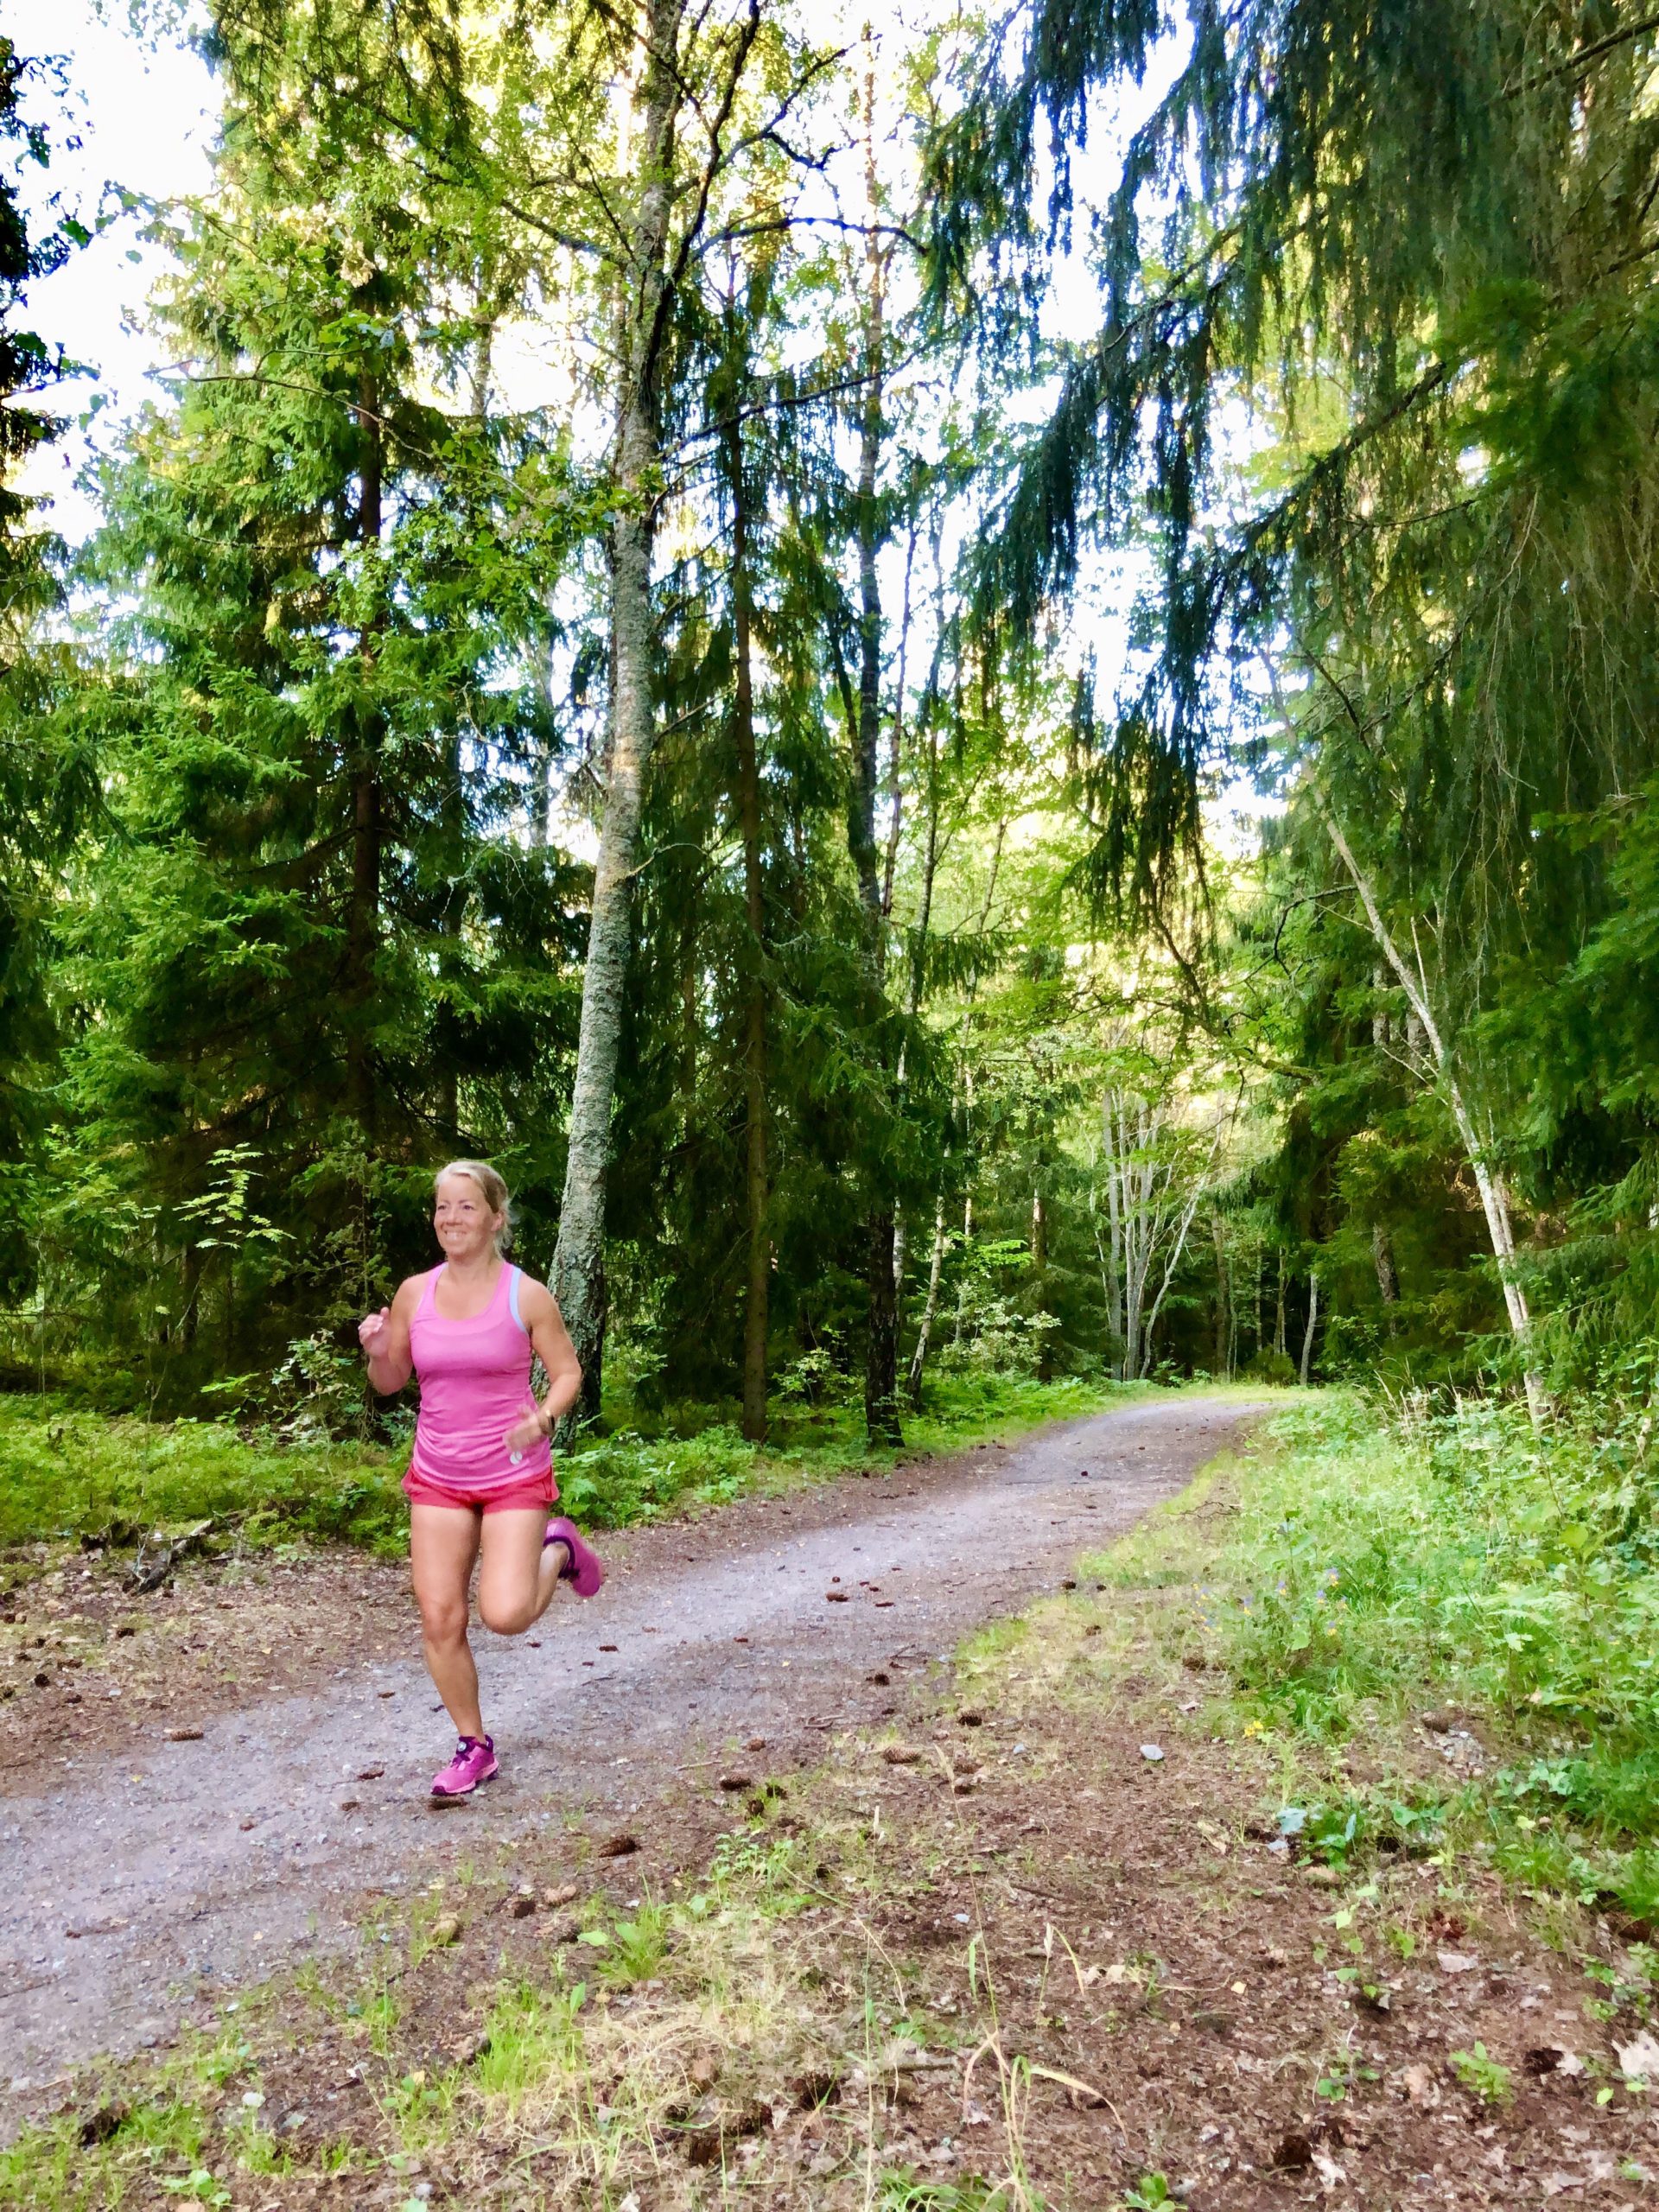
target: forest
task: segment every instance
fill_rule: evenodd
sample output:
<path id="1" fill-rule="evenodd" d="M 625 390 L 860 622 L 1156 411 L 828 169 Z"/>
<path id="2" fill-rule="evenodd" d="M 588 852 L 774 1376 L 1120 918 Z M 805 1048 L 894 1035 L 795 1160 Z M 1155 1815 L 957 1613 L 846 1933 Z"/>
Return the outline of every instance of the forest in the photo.
<path id="1" fill-rule="evenodd" d="M 0 2197 L 30 2212 L 1276 2212 L 1651 2202 L 1659 2164 L 1659 16 L 1627 0 L 133 0 L 0 33 Z M 401 1478 L 416 1416 L 368 1387 L 358 1327 L 431 1264 L 435 1172 L 492 1161 L 511 1185 L 556 1437 L 473 1673 L 466 1537 L 417 1595 L 437 1706 L 417 1660 Z M 212 142 L 198 190 L 146 181 L 143 82 L 122 117 L 131 173 L 79 183 L 101 111 L 79 81 L 111 41 L 190 60 Z M 99 253 L 144 274 L 141 404 L 79 357 L 66 302 Z M 477 1219 L 474 1276 L 505 1322 L 510 1294 Z"/>
<path id="2" fill-rule="evenodd" d="M 1229 4 L 927 9 L 876 25 L 799 5 L 227 4 L 195 28 L 224 102 L 210 190 L 195 200 L 30 214 L 18 181 L 54 161 L 51 57 L 3 54 L 3 615 L 0 619 L 0 1360 L 6 1385 L 94 1408 L 351 1434 L 370 1426 L 351 1325 L 427 1255 L 430 1172 L 457 1153 L 494 1160 L 516 1192 L 519 1256 L 554 1285 L 586 1367 L 585 1418 L 729 1420 L 759 1440 L 781 1409 L 844 1400 L 888 1443 L 944 1375 L 1381 1378 L 1392 1391 L 1523 1393 L 1534 1414 L 1649 1370 L 1656 1246 L 1654 442 L 1654 28 L 1615 6 Z M 96 463 L 97 529 L 67 543 L 29 474 L 91 390 L 29 302 L 108 219 L 164 245 L 154 397 Z"/>

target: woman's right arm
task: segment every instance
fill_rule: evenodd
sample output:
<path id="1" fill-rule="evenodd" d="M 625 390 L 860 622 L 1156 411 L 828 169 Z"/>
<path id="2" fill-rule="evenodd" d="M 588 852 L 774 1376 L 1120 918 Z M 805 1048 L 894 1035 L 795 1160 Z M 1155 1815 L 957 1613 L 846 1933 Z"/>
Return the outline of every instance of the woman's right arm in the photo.
<path id="1" fill-rule="evenodd" d="M 359 1325 L 359 1336 L 366 1360 L 368 1378 L 372 1389 L 381 1396 L 391 1396 L 404 1388 L 412 1372 L 410 1325 L 424 1279 L 417 1277 L 406 1280 L 400 1287 L 391 1306 L 366 1317 Z"/>

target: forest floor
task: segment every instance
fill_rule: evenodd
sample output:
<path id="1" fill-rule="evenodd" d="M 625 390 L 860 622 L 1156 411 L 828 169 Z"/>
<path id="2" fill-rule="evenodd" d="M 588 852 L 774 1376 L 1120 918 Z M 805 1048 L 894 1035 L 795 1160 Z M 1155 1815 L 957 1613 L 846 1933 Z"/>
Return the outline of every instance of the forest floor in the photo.
<path id="1" fill-rule="evenodd" d="M 470 1805 L 433 1811 L 424 1785 L 453 1740 L 423 1670 L 406 1565 L 341 1554 L 250 1554 L 187 1567 L 162 1590 L 135 1602 L 110 1567 L 73 1554 L 10 1600 L 3 1624 L 16 1694 L 0 1706 L 6 1781 L 0 1803 L 0 2037 L 10 2080 L 54 2075 L 62 2062 L 161 2037 L 181 2015 L 296 1950 L 358 1942 L 364 1890 L 426 1879 L 504 1841 L 637 1817 L 666 1791 L 706 1784 L 728 1744 L 763 1732 L 797 1762 L 817 1756 L 824 1733 L 893 1701 L 867 1674 L 926 1675 L 965 1632 L 1058 1580 L 1094 1529 L 1114 1534 L 1181 1485 L 1237 1428 L 1236 1405 L 1177 1396 L 874 1477 L 799 1489 L 603 1540 L 612 1577 L 597 1601 L 560 1600 L 524 1644 L 474 1637 L 503 1775 Z"/>
<path id="2" fill-rule="evenodd" d="M 162 1796 L 57 1796 L 48 1832 L 7 1806 L 12 1897 L 27 1897 L 57 1988 L 30 2021 L 46 2065 L 137 2025 L 119 1992 L 153 2005 L 150 2052 L 13 2089 L 13 2121 L 35 2120 L 0 2171 L 0 2196 L 41 2212 L 97 2206 L 609 2208 L 639 2212 L 742 2204 L 829 2212 L 1103 2212 L 1181 2201 L 1198 2211 L 1652 2203 L 1659 2124 L 1646 2099 L 1653 1953 L 1593 1908 L 1523 1894 L 1447 1830 L 1360 1852 L 1308 1849 L 1300 1813 L 1321 1802 L 1436 1796 L 1489 1756 L 1480 1720 L 1431 1710 L 1338 1748 L 1289 1744 L 1247 1717 L 1211 1635 L 1206 1571 L 1227 1545 L 1251 1465 L 1225 1457 L 1126 1539 L 1118 1534 L 1249 1425 L 1243 1404 L 1185 1398 L 1065 1427 L 1008 1451 L 639 1538 L 594 1623 L 560 1622 L 596 1643 L 585 1799 L 578 1802 L 526 1742 L 519 1783 L 454 1815 L 404 1810 L 417 1768 L 407 1717 L 374 1731 L 377 1774 L 345 1786 L 332 1733 L 314 1763 L 333 1847 L 306 1815 L 271 1854 L 237 1858 L 241 1768 L 271 1764 L 285 1719 L 244 1715 L 240 1766 L 213 1737 L 143 1754 Z M 185 1910 L 192 1843 L 182 1826 L 121 1868 L 143 1891 L 66 1941 L 83 1867 L 112 1865 L 181 1789 L 194 1759 L 207 1787 L 186 1792 L 222 1872 L 199 1940 Z M 270 1948 L 315 1950 L 256 1987 L 252 1949 L 230 1966 L 230 1889 L 243 1884 Z M 658 1618 L 679 1549 L 721 1618 L 703 1648 Z M 341 1709 L 371 1723 L 412 1701 L 418 1683 L 383 1660 Z M 214 1972 L 197 1955 L 165 2003 L 166 1944 L 211 1944 Z M 543 1689 L 514 1712 L 514 1741 L 549 1707 Z M 271 1820 L 304 1763 L 284 1752 Z"/>

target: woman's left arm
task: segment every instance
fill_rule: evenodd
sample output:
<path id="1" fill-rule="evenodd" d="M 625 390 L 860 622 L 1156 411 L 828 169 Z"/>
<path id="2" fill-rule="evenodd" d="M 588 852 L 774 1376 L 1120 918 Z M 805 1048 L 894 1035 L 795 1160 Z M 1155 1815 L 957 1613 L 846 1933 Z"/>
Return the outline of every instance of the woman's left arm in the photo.
<path id="1" fill-rule="evenodd" d="M 538 1436 L 546 1436 L 576 1402 L 582 1389 L 582 1370 L 556 1301 L 545 1286 L 524 1275 L 519 1282 L 519 1313 L 524 1328 L 549 1378 L 549 1389 L 538 1408 L 507 1433 L 509 1448 L 522 1449 Z"/>

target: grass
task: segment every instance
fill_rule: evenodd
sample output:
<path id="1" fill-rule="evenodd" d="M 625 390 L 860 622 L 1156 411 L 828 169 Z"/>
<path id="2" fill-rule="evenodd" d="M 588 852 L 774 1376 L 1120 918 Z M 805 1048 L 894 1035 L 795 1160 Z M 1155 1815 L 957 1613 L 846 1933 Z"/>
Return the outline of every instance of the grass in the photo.
<path id="1" fill-rule="evenodd" d="M 837 1979 L 836 1946 L 815 1953 L 803 1916 L 823 1892 L 810 1862 L 825 1851 L 838 1857 L 860 1902 L 884 1877 L 858 1850 L 858 1832 L 821 1808 L 803 1836 L 759 1838 L 723 1849 L 702 1883 L 654 1907 L 664 1942 L 653 1991 L 642 2010 L 624 2013 L 590 1972 L 594 1947 L 572 1947 L 535 1975 L 501 1980 L 485 1999 L 480 2055 L 468 2063 L 389 2068 L 365 2131 L 332 2160 L 363 2199 L 415 2205 L 422 2177 L 442 2176 L 450 2201 L 587 2205 L 620 2212 L 645 2190 L 659 2212 L 766 2200 L 767 2113 L 803 2107 L 802 2079 L 845 2085 L 830 2131 L 836 2148 L 814 2201 L 874 2212 L 1039 2212 L 1044 2202 L 1020 2171 L 1029 2083 L 1016 2059 L 993 2103 L 1014 2169 L 1007 2177 L 931 2178 L 882 2159 L 875 2120 L 918 2025 L 889 1959 L 871 1945 L 861 1973 Z M 284 2030 L 333 2070 L 344 2061 L 315 2022 L 269 1999 L 247 2008 L 247 2037 L 203 2038 L 172 2056 L 104 2140 L 83 2146 L 73 2116 L 36 2129 L 0 2158 L 0 2199 L 20 2212 L 86 2212 L 181 2198 L 205 2205 L 249 2202 L 247 2177 L 264 2174 L 310 2186 L 317 2167 L 278 2135 L 282 2075 Z M 588 1934 L 621 1933 L 619 1916 L 591 1904 L 582 1915 Z M 1164 2203 L 1146 2179 L 1124 2204 Z M 397 2022 L 402 2043 L 421 2038 L 418 2023 Z M 533 2177 L 533 2196 L 515 2196 L 512 2183 Z"/>
<path id="2" fill-rule="evenodd" d="M 1379 1847 L 1421 1852 L 1455 1843 L 1482 1854 L 1521 1890 L 1620 1905 L 1633 1921 L 1659 1923 L 1659 1467 L 1651 1460 L 1646 1408 L 1605 1396 L 1563 1406 L 1541 1439 L 1517 1408 L 1491 1401 L 1389 1408 L 1357 1393 L 1332 1391 L 1295 1404 L 1274 1421 L 1237 1491 L 1223 1544 L 1185 1533 L 1181 1511 L 1155 1517 L 1097 1567 L 1122 1586 L 1191 1586 L 1184 1629 L 1230 1679 L 1232 1724 L 1284 1752 L 1286 1797 L 1280 1823 L 1297 1849 L 1337 1867 Z M 1426 1713 L 1440 1742 L 1470 1754 L 1463 1773 L 1449 1762 L 1443 1779 L 1313 1795 L 1297 1754 L 1414 1738 Z M 1184 1501 L 1188 1514 L 1206 1492 L 1200 1484 Z"/>
<path id="3" fill-rule="evenodd" d="M 400 1488 L 408 1448 L 325 1440 L 288 1442 L 273 1433 L 197 1420 L 157 1422 L 79 1410 L 49 1397 L 0 1395 L 0 1547 L 109 1532 L 121 1535 L 213 1519 L 241 1521 L 245 1541 L 306 1538 L 401 1552 L 408 1511 Z M 899 1454 L 871 1452 L 864 1440 L 861 1414 L 849 1402 L 818 1408 L 780 1408 L 769 1446 L 750 1446 L 730 1423 L 705 1418 L 687 1408 L 660 1434 L 625 1428 L 585 1442 L 559 1465 L 560 1493 L 573 1511 L 596 1527 L 619 1527 L 868 1466 L 888 1466 Z M 1067 1379 L 1045 1385 L 1020 1376 L 952 1375 L 938 1379 L 923 1413 L 906 1423 L 907 1452 L 939 1452 L 1018 1433 L 1049 1421 L 1094 1413 L 1136 1394 L 1136 1387 Z"/>
<path id="4" fill-rule="evenodd" d="M 238 2030 L 191 2036 L 154 2071 L 145 2095 L 107 2108 L 122 2115 L 101 2141 L 82 2143 L 76 2116 L 33 2129 L 0 2155 L 0 2202 L 22 2212 L 80 2212 L 175 2196 L 226 2204 L 238 2176 L 315 2171 L 272 2130 L 285 2091 L 272 2087 L 292 2060 L 339 2071 L 349 2052 L 383 2049 L 389 2061 L 369 2126 L 343 2162 L 364 2183 L 407 2175 L 415 2202 L 417 2177 L 442 2165 L 499 2183 L 531 2145 L 541 2202 L 617 2208 L 662 2164 L 662 2147 L 703 2139 L 686 2179 L 688 2204 L 725 2200 L 723 2190 L 705 2196 L 698 2174 L 734 2167 L 773 2107 L 799 2107 L 804 2082 L 830 2084 L 846 2071 L 849 2014 L 863 2033 L 867 2001 L 810 1967 L 797 1930 L 818 1891 L 804 1859 L 822 1841 L 763 1834 L 727 1840 L 700 1880 L 623 1911 L 594 1897 L 578 1910 L 583 1940 L 550 1953 L 537 1973 L 501 1978 L 483 1992 L 451 1993 L 477 2024 L 466 2056 L 399 2069 L 399 2043 L 431 2037 L 430 2024 L 409 2017 L 423 2001 L 421 1921 L 443 1903 L 458 1904 L 472 1940 L 487 1939 L 489 1898 L 465 1883 L 425 1898 L 376 1985 L 343 2002 L 324 1985 L 269 1989 L 242 2003 Z M 636 2012 L 627 1992 L 640 1979 L 651 1983 L 649 2009 Z"/>
<path id="5" fill-rule="evenodd" d="M 1048 2098 L 1068 2078 L 1021 2056 L 996 1980 L 1041 1957 L 1038 2017 L 1084 1998 L 1084 1968 L 1064 1934 L 1010 1955 L 967 1942 L 967 2004 L 931 2016 L 918 1964 L 874 1929 L 895 1901 L 935 1897 L 954 1868 L 984 1872 L 939 1813 L 931 1845 L 873 1815 L 869 1777 L 888 1771 L 872 1737 L 722 1837 L 705 1866 L 624 1904 L 593 1893 L 573 1909 L 577 1938 L 515 1961 L 497 1948 L 488 1872 L 385 1909 L 370 1960 L 265 1993 L 161 2063 L 106 2140 L 79 2144 L 76 2110 L 0 2153 L 0 2201 L 29 2212 L 222 2201 L 240 2174 L 315 2175 L 332 2158 L 363 2193 L 433 2175 L 461 2202 L 689 2208 L 764 2200 L 779 2110 L 800 2139 L 817 2087 L 838 2085 L 821 2131 L 834 2151 L 817 2202 L 872 2212 L 1039 2212 L 1025 2150 L 1034 2076 Z M 1164 1742 L 1223 1740 L 1297 1859 L 1332 1877 L 1314 1896 L 1315 1963 L 1357 1996 L 1379 1997 L 1389 1970 L 1446 1944 L 1442 1916 L 1495 1879 L 1534 1891 L 1535 1927 L 1560 1904 L 1563 1938 L 1586 1929 L 1580 1897 L 1616 1895 L 1652 1841 L 1656 1815 L 1634 1780 L 1652 1752 L 1645 1650 L 1617 1641 L 1649 1600 L 1643 1435 L 1605 1406 L 1567 1413 L 1545 1446 L 1499 1407 L 1381 1415 L 1375 1403 L 1337 1392 L 1294 1402 L 1244 1461 L 1218 1464 L 1093 1565 L 1103 1592 L 1078 1592 L 986 1629 L 959 1653 L 955 1704 L 999 1707 L 1034 1799 L 1057 1799 L 1078 1780 L 1075 1758 L 1040 1731 L 1062 1709 L 1098 1728 L 1123 1683 L 1159 1710 Z M 976 2144 L 992 2173 L 938 2177 L 883 2157 L 878 2118 L 909 2056 L 952 2045 L 991 2117 Z M 283 2071 L 302 2063 L 336 2082 L 353 2053 L 376 2080 L 369 2109 L 308 2154 L 278 2132 L 281 2106 L 311 2100 Z M 1108 1977 L 1129 2031 L 1160 2049 L 1182 2005 L 1183 1981 L 1128 1931 Z M 1452 1709 L 1496 1753 L 1480 1776 L 1402 1779 L 1395 1751 L 1427 1749 L 1416 1719 L 1429 1701 Z M 1611 1964 L 1584 1960 L 1603 2018 L 1648 2022 L 1659 2006 L 1659 1956 L 1631 1942 Z M 1472 2112 L 1503 2115 L 1526 2086 L 1497 2045 L 1474 2039 L 1444 2062 Z M 1118 2182 L 1086 2201 L 1134 2210 L 1175 2202 L 1166 2149 L 1124 2139 Z M 1341 2037 L 1306 2087 L 1313 2112 L 1384 2094 Z M 432 2057 L 433 2017 L 470 2031 L 467 2054 Z M 435 1919 L 454 1914 L 466 1932 L 454 1950 L 433 1948 Z M 1587 2095 L 1632 2097 L 1591 2057 Z M 1343 1751 L 1361 1747 L 1376 1780 L 1343 1782 Z M 1238 1843 L 1194 1821 L 1236 1871 Z M 990 1738 L 946 1732 L 939 1758 Z"/>

